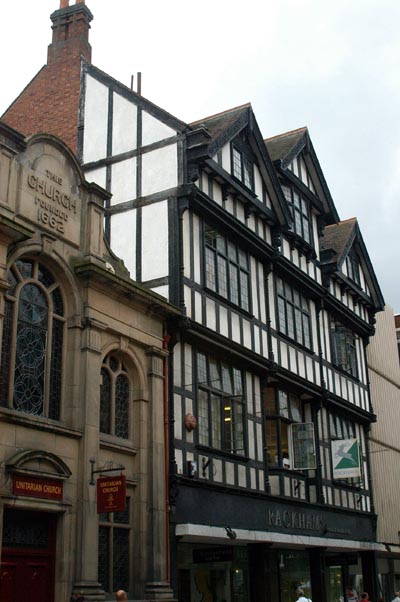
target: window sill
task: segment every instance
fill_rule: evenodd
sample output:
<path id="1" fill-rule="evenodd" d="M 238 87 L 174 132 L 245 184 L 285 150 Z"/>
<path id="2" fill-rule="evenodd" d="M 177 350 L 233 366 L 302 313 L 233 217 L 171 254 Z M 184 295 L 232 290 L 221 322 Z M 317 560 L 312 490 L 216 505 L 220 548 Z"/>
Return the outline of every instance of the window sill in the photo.
<path id="1" fill-rule="evenodd" d="M 237 461 L 244 462 L 246 463 L 250 461 L 249 457 L 236 453 L 232 452 L 228 452 L 223 450 L 203 445 L 196 445 L 195 447 L 199 452 L 203 452 L 214 457 L 218 457 L 227 458 Z"/>
<path id="2" fill-rule="evenodd" d="M 129 439 L 123 439 L 112 435 L 108 435 L 104 433 L 100 433 L 100 448 L 104 449 L 108 449 L 118 451 L 126 454 L 133 455 L 137 455 L 137 448 L 133 446 L 132 442 L 129 441 Z"/>
<path id="3" fill-rule="evenodd" d="M 358 377 L 351 374 L 339 366 L 334 364 L 332 364 L 332 365 L 336 371 L 340 373 L 340 374 L 349 378 L 353 381 L 358 384 L 360 384 L 361 381 L 360 380 Z"/>
<path id="4" fill-rule="evenodd" d="M 52 432 L 56 432 L 71 438 L 81 438 L 83 435 L 82 431 L 70 428 L 57 421 L 41 416 L 37 416 L 22 412 L 13 409 L 1 407 L 0 410 L 0 421 L 9 422 L 14 424 L 18 424 L 25 427 L 35 429 Z"/>

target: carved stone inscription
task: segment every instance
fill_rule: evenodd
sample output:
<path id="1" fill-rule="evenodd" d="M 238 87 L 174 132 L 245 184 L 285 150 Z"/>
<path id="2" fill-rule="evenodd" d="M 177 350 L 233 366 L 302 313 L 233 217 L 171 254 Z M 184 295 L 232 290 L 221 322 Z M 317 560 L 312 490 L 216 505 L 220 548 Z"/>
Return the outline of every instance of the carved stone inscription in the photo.
<path id="1" fill-rule="evenodd" d="M 59 185 L 62 185 L 62 178 L 46 170 L 46 175 L 48 179 L 38 177 L 32 173 L 28 175 L 28 187 L 33 190 L 36 194 L 34 202 L 37 207 L 37 217 L 38 221 L 62 234 L 65 234 L 65 222 L 68 222 L 70 212 L 76 214 L 77 208 L 77 199 L 70 196 L 63 192 Z"/>
<path id="2" fill-rule="evenodd" d="M 78 245 L 80 241 L 81 199 L 71 192 L 75 186 L 75 182 L 70 170 L 53 156 L 44 155 L 39 159 L 40 163 L 34 170 L 28 168 L 23 175 L 22 184 L 20 208 L 21 215 L 33 222 L 50 231 L 55 235 L 68 239 L 71 243 Z"/>

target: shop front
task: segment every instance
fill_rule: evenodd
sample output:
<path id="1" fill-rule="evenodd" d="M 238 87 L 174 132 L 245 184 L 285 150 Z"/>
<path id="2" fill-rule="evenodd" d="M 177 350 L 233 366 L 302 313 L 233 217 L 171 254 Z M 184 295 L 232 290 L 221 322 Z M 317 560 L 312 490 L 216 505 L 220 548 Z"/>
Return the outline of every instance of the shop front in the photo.
<path id="1" fill-rule="evenodd" d="M 322 602 L 354 602 L 365 589 L 375 597 L 375 592 L 379 592 L 377 553 L 382 546 L 373 541 L 373 520 L 371 516 L 356 512 L 343 512 L 288 502 L 277 503 L 250 496 L 244 501 L 237 495 L 224 500 L 225 493 L 213 493 L 209 496 L 192 497 L 194 490 L 181 488 L 180 493 L 181 513 L 175 529 L 177 548 L 177 564 L 176 568 L 177 588 L 180 602 L 296 602 L 296 589 L 303 589 L 305 597 Z M 196 524 L 190 518 L 195 502 L 197 509 L 197 519 L 203 519 Z"/>

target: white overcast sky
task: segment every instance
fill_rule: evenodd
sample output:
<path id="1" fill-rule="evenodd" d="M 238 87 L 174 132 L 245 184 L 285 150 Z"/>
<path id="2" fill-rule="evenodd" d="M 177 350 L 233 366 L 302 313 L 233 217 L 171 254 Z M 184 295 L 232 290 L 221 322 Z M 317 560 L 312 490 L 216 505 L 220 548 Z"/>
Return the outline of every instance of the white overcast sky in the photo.
<path id="1" fill-rule="evenodd" d="M 400 209 L 400 0 L 212 0 L 146 0 L 85 0 L 94 17 L 90 37 L 93 64 L 129 86 L 132 74 L 142 72 L 142 94 L 183 121 L 189 122 L 247 102 L 251 103 L 264 138 L 306 125 L 341 219 L 357 217 L 386 302 L 400 313 L 400 243 L 399 239 Z M 0 115 L 46 61 L 47 47 L 51 40 L 50 14 L 59 7 L 59 0 L 15 0 L 4 2 L 1 11 L 0 55 L 2 59 L 2 83 L 0 95 Z"/>

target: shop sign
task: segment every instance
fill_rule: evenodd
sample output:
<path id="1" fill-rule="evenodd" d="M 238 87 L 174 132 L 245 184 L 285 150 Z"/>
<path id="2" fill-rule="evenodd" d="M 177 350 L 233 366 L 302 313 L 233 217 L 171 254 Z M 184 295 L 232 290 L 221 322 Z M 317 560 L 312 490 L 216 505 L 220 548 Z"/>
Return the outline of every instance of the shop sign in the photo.
<path id="1" fill-rule="evenodd" d="M 117 477 L 101 477 L 97 479 L 97 513 L 105 513 L 123 511 L 126 509 L 126 478 L 123 474 Z"/>
<path id="2" fill-rule="evenodd" d="M 47 499 L 62 500 L 63 496 L 63 482 L 57 480 L 43 479 L 26 476 L 20 476 L 14 475 L 13 480 L 13 495 L 26 496 Z"/>
<path id="3" fill-rule="evenodd" d="M 203 563 L 218 562 L 233 561 L 234 557 L 233 552 L 233 546 L 223 546 L 225 547 L 213 548 L 205 548 L 193 550 L 193 563 Z"/>
<path id="4" fill-rule="evenodd" d="M 333 479 L 343 479 L 357 477 L 361 476 L 360 456 L 359 449 L 358 440 L 354 438 L 352 439 L 344 439 L 331 441 L 333 472 Z"/>
<path id="5" fill-rule="evenodd" d="M 280 510 L 279 509 L 273 510 L 268 510 L 268 527 L 271 528 L 276 527 L 293 530 L 294 529 L 307 530 L 320 532 L 325 526 L 325 522 L 324 517 L 316 513 L 296 511 Z"/>

